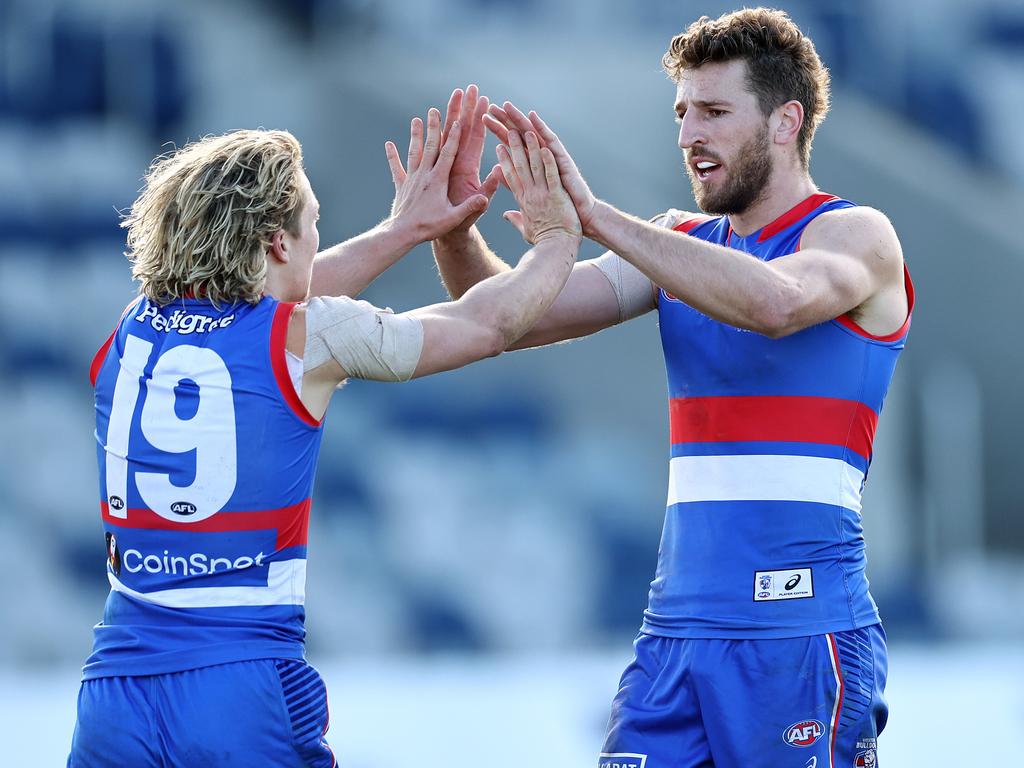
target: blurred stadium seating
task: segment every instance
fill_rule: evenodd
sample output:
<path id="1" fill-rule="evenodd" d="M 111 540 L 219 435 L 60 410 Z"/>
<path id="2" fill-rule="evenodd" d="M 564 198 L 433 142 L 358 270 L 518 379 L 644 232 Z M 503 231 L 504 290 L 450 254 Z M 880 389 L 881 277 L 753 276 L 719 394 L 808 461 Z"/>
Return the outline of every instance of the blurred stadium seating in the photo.
<path id="1" fill-rule="evenodd" d="M 304 143 L 308 172 L 322 202 L 324 243 L 354 235 L 387 215 L 391 192 L 382 142 L 405 139 L 409 116 L 443 104 L 451 88 L 477 81 L 485 94 L 537 108 L 558 129 L 598 193 L 640 215 L 693 204 L 680 165 L 660 55 L 670 37 L 697 14 L 732 10 L 732 3 L 487 0 L 301 0 L 183 0 L 0 0 L 0 325 L 0 424 L 0 550 L 8 587 L 0 606 L 0 655 L 11 670 L 71 669 L 85 657 L 105 593 L 87 364 L 133 292 L 118 224 L 153 156 L 201 135 L 242 127 L 288 128 Z M 921 301 L 884 418 L 865 506 L 870 576 L 891 637 L 914 642 L 1024 640 L 1024 543 L 1018 434 L 1024 415 L 1024 359 L 1014 329 L 1024 271 L 1024 249 L 1014 226 L 1024 207 L 1024 88 L 1024 6 L 1012 0 L 981 0 L 967 16 L 954 0 L 807 2 L 783 4 L 814 38 L 834 77 L 834 111 L 818 136 L 813 170 L 820 187 L 886 210 L 900 231 Z M 330 409 L 314 507 L 308 594 L 311 658 L 394 653 L 625 651 L 641 616 L 658 546 L 666 479 L 663 369 L 653 317 L 648 317 L 585 342 L 490 360 L 468 370 L 402 386 L 351 382 Z M 427 247 L 420 247 L 367 291 L 366 299 L 402 309 L 443 298 Z M 524 250 L 515 232 L 492 213 L 482 225 L 495 250 L 511 260 Z M 495 201 L 497 211 L 513 206 L 507 195 Z"/>

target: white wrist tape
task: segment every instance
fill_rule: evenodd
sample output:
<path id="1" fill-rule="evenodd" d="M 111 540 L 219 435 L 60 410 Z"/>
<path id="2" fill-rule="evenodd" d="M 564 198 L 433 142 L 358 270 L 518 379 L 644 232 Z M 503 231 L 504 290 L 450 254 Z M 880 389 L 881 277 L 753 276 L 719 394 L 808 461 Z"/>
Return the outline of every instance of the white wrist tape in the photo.
<path id="1" fill-rule="evenodd" d="M 588 262 L 599 268 L 611 284 L 619 304 L 620 323 L 639 316 L 657 307 L 657 291 L 652 281 L 637 268 L 610 250 L 601 256 Z M 654 217 L 650 221 L 664 228 L 673 228 L 682 213 L 674 208 Z"/>

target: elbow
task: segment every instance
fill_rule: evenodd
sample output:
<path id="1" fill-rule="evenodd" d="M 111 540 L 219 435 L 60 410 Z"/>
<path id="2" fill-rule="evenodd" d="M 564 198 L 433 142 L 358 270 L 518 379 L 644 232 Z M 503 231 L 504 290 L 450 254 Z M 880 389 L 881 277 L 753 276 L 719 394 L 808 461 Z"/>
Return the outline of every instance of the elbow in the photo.
<path id="1" fill-rule="evenodd" d="M 772 339 L 777 339 L 782 338 L 791 334 L 797 329 L 784 313 L 762 312 L 750 322 L 750 329 L 760 334 Z"/>
<path id="2" fill-rule="evenodd" d="M 485 330 L 481 344 L 482 357 L 488 358 L 497 356 L 504 352 L 516 339 L 507 330 L 494 326 L 489 326 Z"/>
<path id="3" fill-rule="evenodd" d="M 799 321 L 799 292 L 786 286 L 776 294 L 758 303 L 751 313 L 750 329 L 772 339 L 778 339 L 792 334 L 801 328 Z"/>

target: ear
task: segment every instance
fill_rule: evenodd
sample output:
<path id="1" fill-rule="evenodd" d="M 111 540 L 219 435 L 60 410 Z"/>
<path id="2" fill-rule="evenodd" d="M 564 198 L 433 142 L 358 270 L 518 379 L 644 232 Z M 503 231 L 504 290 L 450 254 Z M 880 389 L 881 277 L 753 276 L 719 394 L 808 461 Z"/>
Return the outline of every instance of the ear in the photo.
<path id="1" fill-rule="evenodd" d="M 802 103 L 796 100 L 791 100 L 776 109 L 777 123 L 773 135 L 773 143 L 781 145 L 796 143 L 804 118 L 804 109 Z"/>
<path id="2" fill-rule="evenodd" d="M 272 259 L 277 262 L 284 264 L 288 263 L 290 256 L 284 230 L 280 229 L 275 232 L 272 236 L 268 253 L 268 258 Z"/>

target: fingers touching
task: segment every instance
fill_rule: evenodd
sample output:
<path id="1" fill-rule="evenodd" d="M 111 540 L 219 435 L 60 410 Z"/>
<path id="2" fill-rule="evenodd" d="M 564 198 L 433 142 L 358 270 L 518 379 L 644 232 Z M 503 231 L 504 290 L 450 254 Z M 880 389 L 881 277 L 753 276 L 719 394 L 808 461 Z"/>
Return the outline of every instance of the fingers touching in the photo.
<path id="1" fill-rule="evenodd" d="M 506 184 L 522 206 L 524 195 L 546 197 L 548 193 L 562 192 L 562 178 L 570 168 L 571 162 L 555 135 L 534 112 L 525 114 L 508 101 L 499 106 L 490 103 L 474 83 L 463 89 L 457 88 L 452 91 L 443 116 L 435 107 L 429 110 L 425 121 L 417 116 L 410 123 L 410 138 L 405 168 L 393 141 L 385 143 L 385 150 L 396 192 L 393 214 L 399 211 L 417 212 L 417 218 L 432 218 L 438 224 L 454 216 L 460 217 L 458 226 L 465 229 L 486 209 L 498 186 Z M 480 164 L 488 128 L 501 142 L 497 149 L 498 162 L 480 182 Z M 507 218 L 520 228 L 534 229 L 531 217 L 516 212 Z M 433 196 L 442 192 L 448 199 L 444 213 L 436 209 Z M 423 179 L 423 183 L 407 184 L 413 176 Z"/>
<path id="2" fill-rule="evenodd" d="M 463 103 L 466 99 L 466 94 L 460 89 L 454 89 L 451 95 L 446 109 L 444 125 L 442 130 L 441 139 L 442 144 L 445 142 L 455 121 L 459 120 L 461 116 Z"/>

